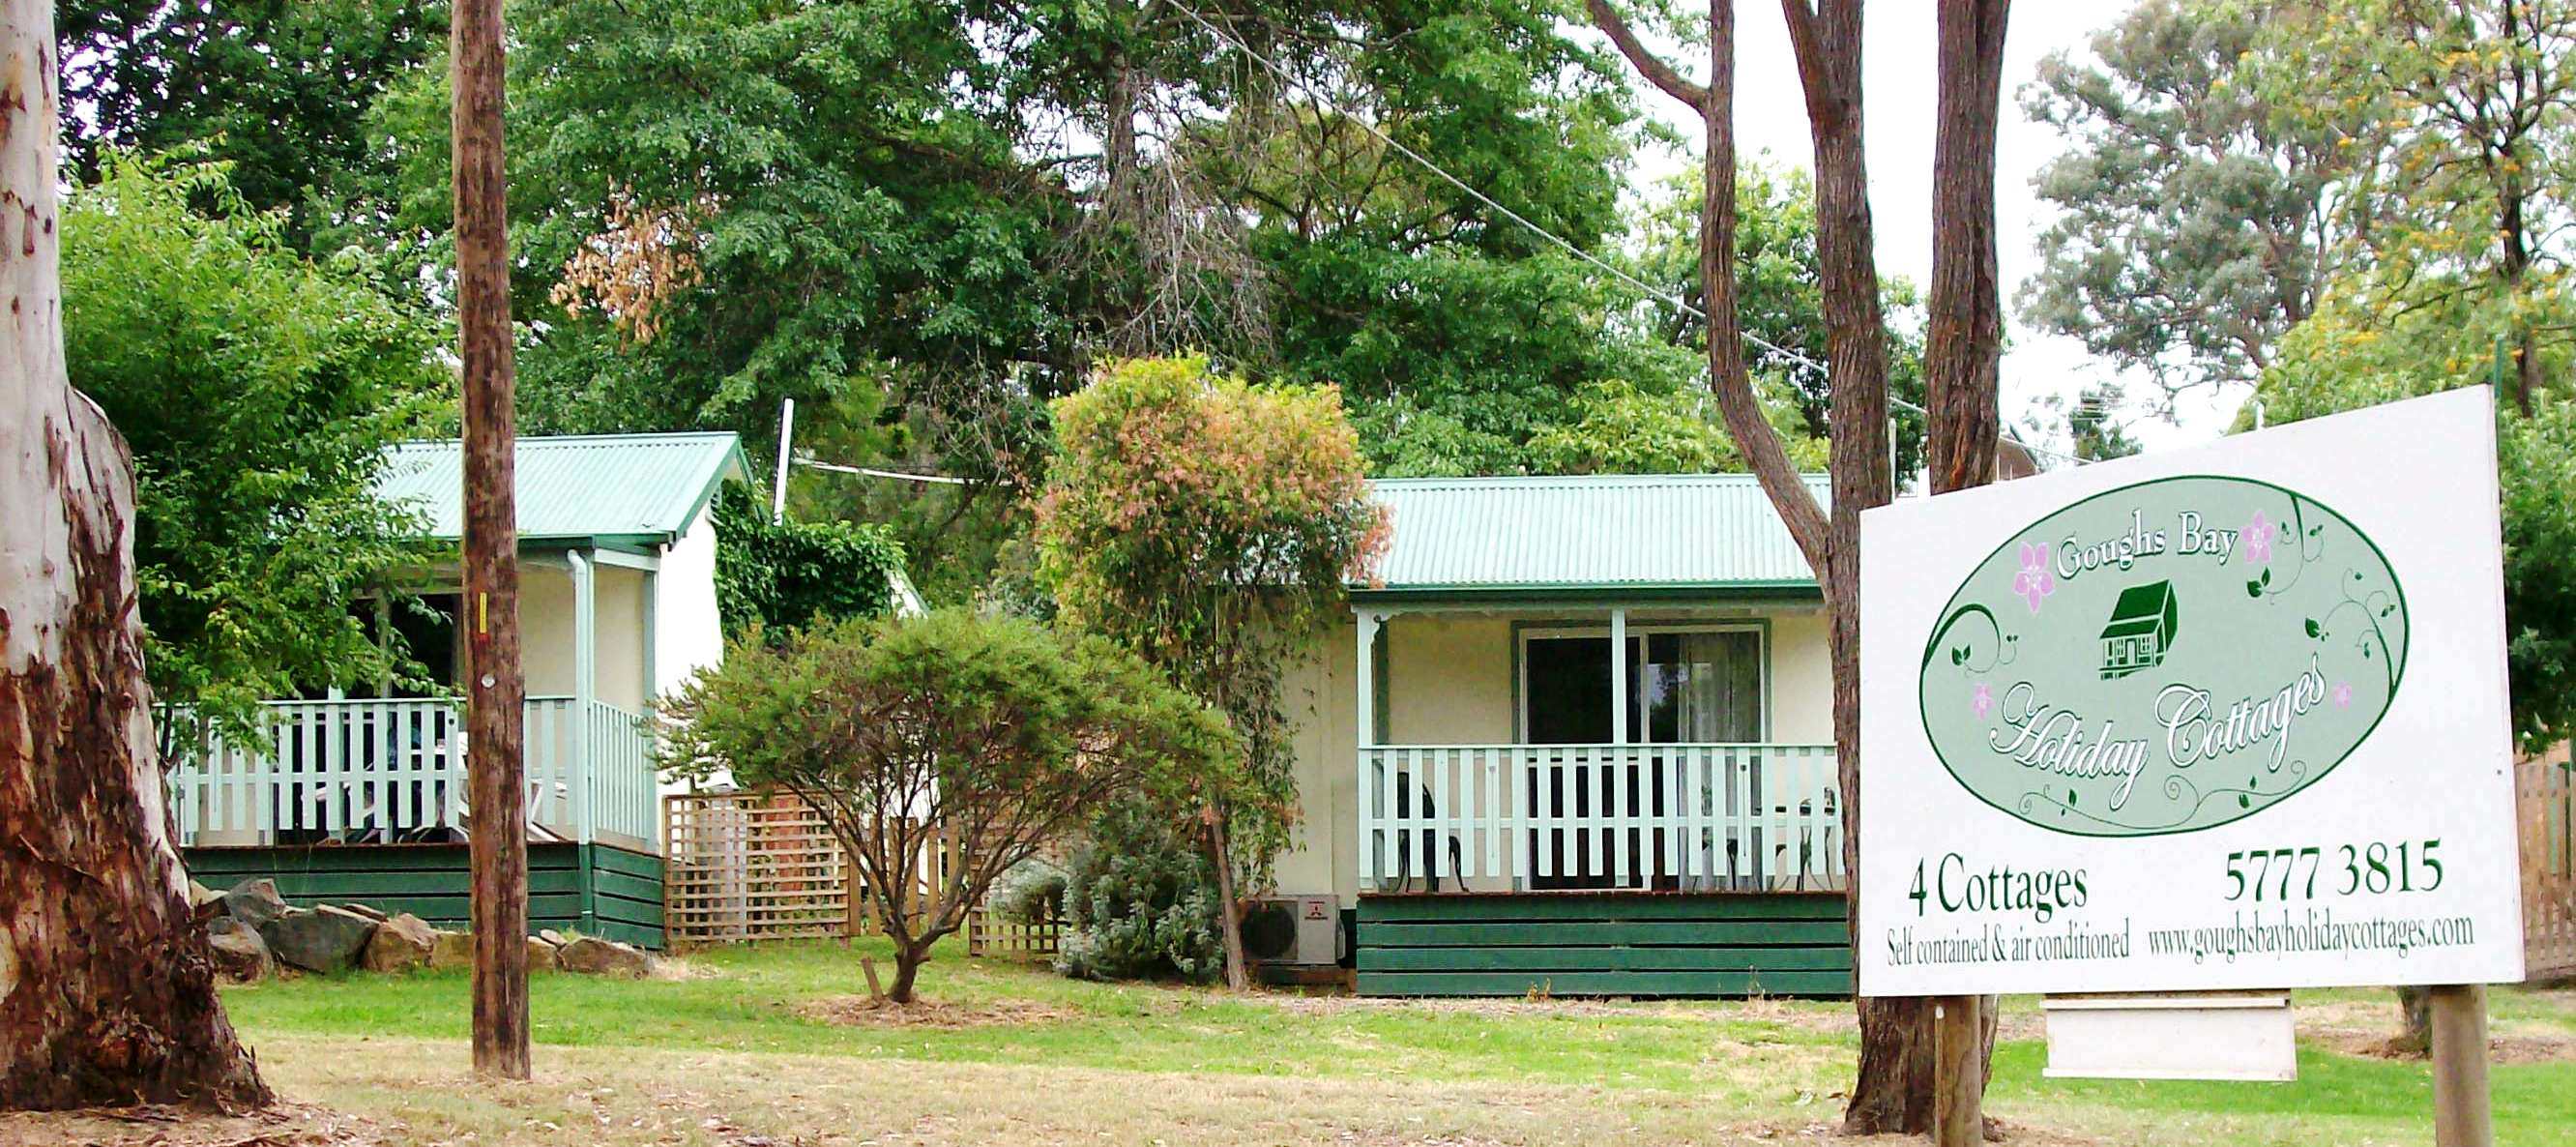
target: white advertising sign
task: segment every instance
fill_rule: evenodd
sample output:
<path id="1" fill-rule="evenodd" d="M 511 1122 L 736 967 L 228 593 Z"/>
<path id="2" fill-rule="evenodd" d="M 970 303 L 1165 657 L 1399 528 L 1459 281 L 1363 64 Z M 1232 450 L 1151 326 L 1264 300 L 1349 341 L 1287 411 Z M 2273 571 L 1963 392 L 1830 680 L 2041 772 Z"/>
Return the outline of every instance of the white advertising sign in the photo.
<path id="1" fill-rule="evenodd" d="M 2506 982 L 2523 978 L 2492 396 L 2479 387 L 2229 438 L 2209 446 L 2120 460 L 1867 511 L 1862 518 L 1862 897 L 1859 909 L 1859 990 L 1872 996 Z"/>

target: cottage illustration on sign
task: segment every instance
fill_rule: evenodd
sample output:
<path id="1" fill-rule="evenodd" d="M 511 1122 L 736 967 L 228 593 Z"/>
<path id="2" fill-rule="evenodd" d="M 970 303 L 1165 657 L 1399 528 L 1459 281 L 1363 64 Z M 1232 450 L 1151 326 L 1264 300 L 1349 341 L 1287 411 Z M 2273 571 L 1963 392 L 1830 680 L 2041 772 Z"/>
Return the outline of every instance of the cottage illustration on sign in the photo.
<path id="1" fill-rule="evenodd" d="M 2177 606 L 2170 579 L 2130 587 L 2119 596 L 2109 621 L 2100 634 L 2103 644 L 2102 677 L 2109 680 L 2162 664 L 2178 630 Z"/>
<path id="2" fill-rule="evenodd" d="M 1962 786 L 1994 808 L 2051 831 L 2090 836 L 2160 835 L 2208 828 L 2256 814 L 2318 782 L 2362 744 L 2384 715 L 2401 682 L 2409 638 L 2404 595 L 2379 548 L 2340 514 L 2295 491 L 2251 479 L 2183 475 L 2096 494 L 2017 530 L 1972 571 L 1944 608 L 1922 655 L 1919 697 L 1924 731 L 1943 765 Z M 2198 639 L 2181 640 L 2185 601 Z"/>

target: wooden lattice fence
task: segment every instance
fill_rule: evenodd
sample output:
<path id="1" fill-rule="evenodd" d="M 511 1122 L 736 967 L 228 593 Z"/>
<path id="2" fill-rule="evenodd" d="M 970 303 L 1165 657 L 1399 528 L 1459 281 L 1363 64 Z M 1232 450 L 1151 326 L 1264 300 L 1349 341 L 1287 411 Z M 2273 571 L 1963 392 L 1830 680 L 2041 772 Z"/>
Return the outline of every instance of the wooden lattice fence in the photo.
<path id="1" fill-rule="evenodd" d="M 845 851 L 821 816 L 792 795 L 744 792 L 727 794 L 682 794 L 665 797 L 665 870 L 666 932 L 672 945 L 848 935 L 851 877 Z"/>
<path id="2" fill-rule="evenodd" d="M 2528 978 L 2538 980 L 2576 976 L 2576 772 L 2571 771 L 2569 746 L 2564 742 L 2546 754 L 2521 760 L 2516 766 L 2516 786 L 2521 825 L 2521 857 Z"/>
<path id="3" fill-rule="evenodd" d="M 665 798 L 666 932 L 673 947 L 713 943 L 805 938 L 844 938 L 878 931 L 863 878 L 825 818 L 792 794 L 765 790 L 671 795 Z M 922 858 L 910 903 L 927 905 L 939 881 L 964 860 L 955 836 L 945 835 Z"/>
<path id="4" fill-rule="evenodd" d="M 970 956 L 1028 960 L 1048 960 L 1058 953 L 1065 928 L 1064 922 L 1051 913 L 1046 918 L 1026 922 L 1002 918 L 988 905 L 979 905 L 970 913 L 964 930 Z"/>

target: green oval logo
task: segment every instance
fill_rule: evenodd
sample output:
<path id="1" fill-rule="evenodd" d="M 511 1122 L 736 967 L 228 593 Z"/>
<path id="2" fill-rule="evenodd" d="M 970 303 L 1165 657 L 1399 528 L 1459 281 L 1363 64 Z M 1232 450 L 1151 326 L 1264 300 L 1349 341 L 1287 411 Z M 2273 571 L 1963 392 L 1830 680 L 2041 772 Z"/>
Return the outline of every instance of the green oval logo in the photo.
<path id="1" fill-rule="evenodd" d="M 2154 480 L 2088 497 L 2019 530 L 1983 561 L 1953 594 L 1924 648 L 1919 690 L 1922 724 L 1935 752 L 1960 784 L 1992 806 L 2043 829 L 2088 836 L 2146 836 L 2196 831 L 2251 816 L 2315 784 L 2363 743 L 2389 708 L 2402 679 L 2409 637 L 2405 596 L 2382 551 L 2342 515 L 2293 490 L 2245 478 L 2190 476 Z"/>

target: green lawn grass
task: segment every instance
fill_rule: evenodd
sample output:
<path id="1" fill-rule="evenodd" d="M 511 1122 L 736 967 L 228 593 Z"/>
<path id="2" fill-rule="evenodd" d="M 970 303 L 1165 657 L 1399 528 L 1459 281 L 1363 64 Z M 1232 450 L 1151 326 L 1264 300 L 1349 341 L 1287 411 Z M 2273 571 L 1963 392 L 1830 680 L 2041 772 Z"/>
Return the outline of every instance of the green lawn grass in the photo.
<path id="1" fill-rule="evenodd" d="M 1035 1012 L 1013 1023 L 949 1029 L 838 1024 L 806 1014 L 814 1002 L 861 992 L 858 954 L 835 943 L 716 949 L 690 956 L 691 977 L 636 982 L 541 973 L 532 983 L 533 1035 L 541 1046 L 699 1051 L 1089 1069 L 1147 1074 L 1442 1084 L 1522 1084 L 1630 1091 L 1649 1104 L 1657 1093 L 1688 1095 L 1758 1119 L 1828 1118 L 1852 1070 L 1854 1037 L 1837 1021 L 1849 1005 L 1829 1002 L 1423 1005 L 1238 997 L 1196 988 L 1075 983 L 1034 968 L 943 955 L 923 972 L 924 996 L 961 1007 L 1009 1001 Z M 2356 1057 L 2304 1045 L 2298 1082 L 2283 1084 L 2043 1080 L 2044 1047 L 2030 1039 L 1999 1047 L 1988 1110 L 2010 1121 L 2134 1142 L 2219 1143 L 2420 1142 L 2429 1136 L 2430 1082 L 2424 1064 Z M 309 1036 L 464 1040 L 469 1030 L 465 979 L 460 972 L 389 977 L 311 978 L 229 989 L 227 1007 L 254 1045 Z M 2494 1097 L 2500 1143 L 2558 1146 L 2576 1129 L 2576 1063 L 2561 1061 L 2495 1066 Z M 2561 996 L 2497 992 L 2498 1018 L 2576 1028 L 2576 1013 Z"/>

